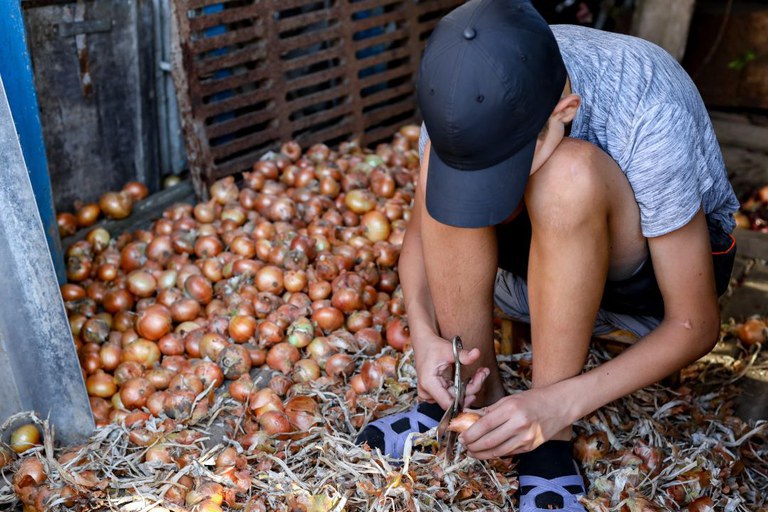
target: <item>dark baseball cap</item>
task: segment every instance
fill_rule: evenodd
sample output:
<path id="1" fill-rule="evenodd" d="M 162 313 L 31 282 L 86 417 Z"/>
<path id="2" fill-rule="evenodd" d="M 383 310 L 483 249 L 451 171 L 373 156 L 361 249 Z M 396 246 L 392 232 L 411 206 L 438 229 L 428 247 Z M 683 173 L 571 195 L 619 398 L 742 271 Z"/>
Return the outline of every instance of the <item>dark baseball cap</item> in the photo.
<path id="1" fill-rule="evenodd" d="M 426 193 L 426 206 L 430 215 L 441 223 L 459 227 L 480 227 L 498 224 L 510 216 L 520 202 L 530 173 L 537 137 L 561 96 L 566 81 L 566 70 L 554 35 L 545 21 L 527 0 L 471 0 L 448 14 L 438 23 L 427 44 L 420 66 L 417 93 L 419 106 L 431 143 Z"/>

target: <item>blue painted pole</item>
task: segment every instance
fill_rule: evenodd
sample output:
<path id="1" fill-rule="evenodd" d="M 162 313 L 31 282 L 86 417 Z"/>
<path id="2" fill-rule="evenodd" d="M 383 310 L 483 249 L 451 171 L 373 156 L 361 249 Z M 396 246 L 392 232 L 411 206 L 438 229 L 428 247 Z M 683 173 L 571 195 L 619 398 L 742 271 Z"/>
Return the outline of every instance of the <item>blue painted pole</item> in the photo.
<path id="1" fill-rule="evenodd" d="M 58 229 L 52 195 L 51 186 L 30 57 L 26 42 L 25 28 L 19 0 L 0 0 L 0 76 L 3 82 L 35 197 L 59 283 L 64 283 L 66 279 L 63 255 Z"/>

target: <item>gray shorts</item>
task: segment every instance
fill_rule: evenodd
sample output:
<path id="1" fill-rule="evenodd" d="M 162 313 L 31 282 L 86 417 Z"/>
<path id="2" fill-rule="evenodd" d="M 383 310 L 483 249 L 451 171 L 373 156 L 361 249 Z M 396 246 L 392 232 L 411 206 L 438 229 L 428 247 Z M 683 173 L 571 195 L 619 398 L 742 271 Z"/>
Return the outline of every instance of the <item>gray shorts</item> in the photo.
<path id="1" fill-rule="evenodd" d="M 506 315 L 521 322 L 530 323 L 530 314 L 527 283 L 524 279 L 505 270 L 498 268 L 494 290 L 494 299 L 496 304 Z M 647 335 L 661 323 L 661 319 L 650 316 L 640 316 L 616 313 L 601 308 L 598 312 L 593 331 L 593 336 L 603 336 L 618 330 L 625 330 L 639 337 Z"/>

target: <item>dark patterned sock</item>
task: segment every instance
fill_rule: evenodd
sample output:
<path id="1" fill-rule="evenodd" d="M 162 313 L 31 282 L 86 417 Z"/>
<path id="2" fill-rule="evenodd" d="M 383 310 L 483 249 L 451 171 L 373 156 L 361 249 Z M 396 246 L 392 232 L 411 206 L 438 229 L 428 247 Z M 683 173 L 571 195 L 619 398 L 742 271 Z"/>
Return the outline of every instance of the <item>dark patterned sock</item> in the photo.
<path id="1" fill-rule="evenodd" d="M 554 440 L 544 443 L 534 450 L 519 456 L 517 469 L 519 474 L 551 479 L 571 475 L 578 474 L 572 455 L 571 442 Z M 536 497 L 536 506 L 540 508 L 563 508 L 563 500 L 561 496 L 555 493 L 547 492 Z M 565 486 L 566 490 L 574 494 L 582 493 L 582 489 L 576 486 Z M 520 489 L 521 495 L 525 495 L 533 489 L 527 486 Z"/>

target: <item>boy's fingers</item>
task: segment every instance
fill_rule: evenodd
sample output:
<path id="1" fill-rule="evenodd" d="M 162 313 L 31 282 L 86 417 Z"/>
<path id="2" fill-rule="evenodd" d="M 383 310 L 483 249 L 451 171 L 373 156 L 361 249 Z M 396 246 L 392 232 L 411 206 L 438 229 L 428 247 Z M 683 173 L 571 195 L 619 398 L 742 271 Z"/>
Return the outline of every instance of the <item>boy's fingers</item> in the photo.
<path id="1" fill-rule="evenodd" d="M 464 365 L 471 365 L 479 359 L 481 353 L 479 349 L 475 348 L 469 351 L 463 349 L 459 355 L 460 362 Z"/>
<path id="2" fill-rule="evenodd" d="M 482 388 L 483 384 L 491 372 L 486 367 L 480 367 L 474 374 L 470 380 L 467 384 L 466 391 L 467 394 L 475 394 L 479 393 Z"/>

